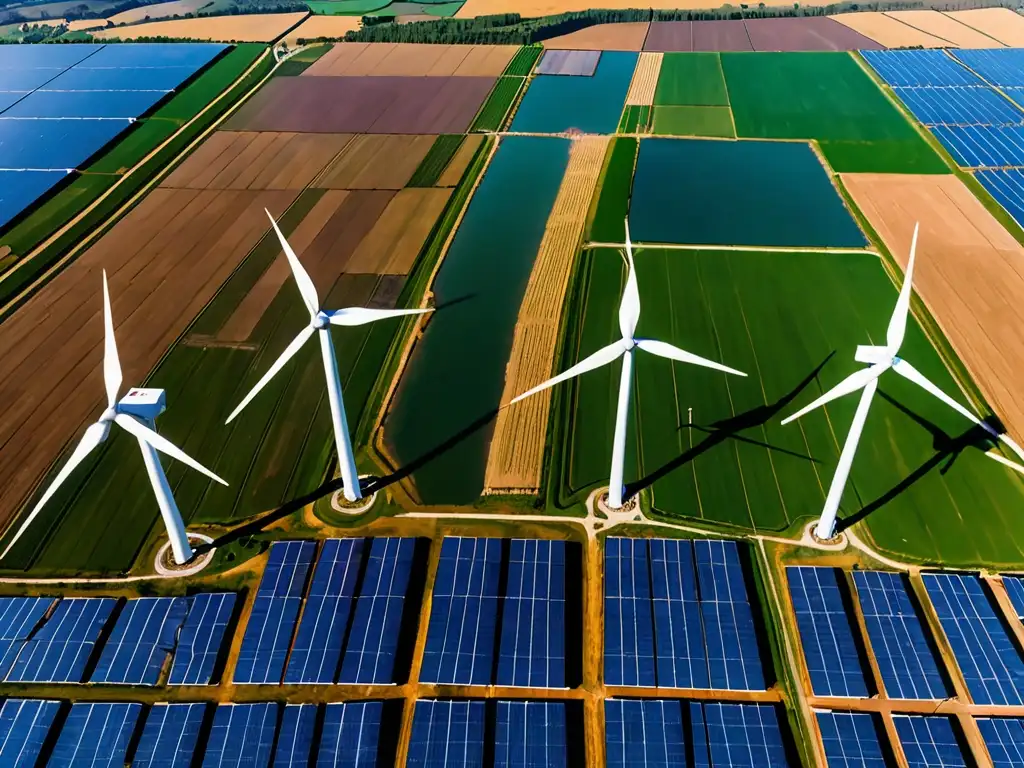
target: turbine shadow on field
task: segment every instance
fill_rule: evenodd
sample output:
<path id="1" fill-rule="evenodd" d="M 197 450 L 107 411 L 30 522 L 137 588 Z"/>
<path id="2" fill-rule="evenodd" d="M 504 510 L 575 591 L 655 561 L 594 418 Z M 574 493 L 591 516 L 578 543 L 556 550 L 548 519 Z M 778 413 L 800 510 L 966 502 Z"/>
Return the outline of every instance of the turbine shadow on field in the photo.
<path id="1" fill-rule="evenodd" d="M 811 456 L 783 448 L 739 434 L 745 430 L 762 426 L 775 417 L 793 401 L 818 375 L 835 353 L 834 350 L 797 384 L 793 389 L 771 404 L 765 404 L 713 423 L 706 428 L 695 424 L 683 425 L 680 429 L 694 429 L 708 434 L 706 438 L 649 474 L 626 486 L 626 498 L 630 498 L 680 467 L 690 462 L 717 445 L 729 439 L 747 443 L 816 463 L 821 463 Z"/>

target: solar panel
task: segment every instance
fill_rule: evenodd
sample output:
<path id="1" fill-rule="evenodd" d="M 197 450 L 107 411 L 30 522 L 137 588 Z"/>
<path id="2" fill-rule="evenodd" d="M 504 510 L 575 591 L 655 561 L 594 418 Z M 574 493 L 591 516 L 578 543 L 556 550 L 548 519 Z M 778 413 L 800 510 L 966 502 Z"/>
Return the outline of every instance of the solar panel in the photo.
<path id="1" fill-rule="evenodd" d="M 395 683 L 395 659 L 415 551 L 416 541 L 411 538 L 377 538 L 372 540 L 365 574 L 355 604 L 354 616 L 338 679 L 338 683 Z M 456 668 L 455 675 L 466 674 Z M 464 659 L 455 659 L 456 666 Z"/>
<path id="2" fill-rule="evenodd" d="M 658 685 L 669 687 L 706 689 L 711 687 L 700 606 L 697 589 L 697 577 L 692 542 L 688 540 L 654 539 L 650 541 L 652 593 L 657 652 Z"/>
<path id="3" fill-rule="evenodd" d="M 632 700 L 606 699 L 605 705 L 607 768 L 657 768 L 688 765 L 687 756 L 688 739 L 684 731 L 683 716 L 683 702 L 676 700 Z"/>
<path id="4" fill-rule="evenodd" d="M 958 86 L 983 85 L 982 81 L 941 50 L 901 50 L 871 51 L 865 50 L 860 53 L 889 86 Z"/>
<path id="5" fill-rule="evenodd" d="M 420 678 L 421 682 L 455 684 L 489 684 L 492 680 L 495 649 L 495 635 L 498 613 L 502 542 L 498 539 L 447 537 L 443 541 L 433 594 L 429 624 Z"/>
<path id="6" fill-rule="evenodd" d="M 47 171 L 0 170 L 0 227 L 13 219 L 35 200 L 67 177 L 67 170 Z"/>
<path id="7" fill-rule="evenodd" d="M 30 119 L 8 118 L 0 116 L 0 169 L 65 170 L 76 168 L 113 139 L 131 123 L 126 119 Z"/>
<path id="8" fill-rule="evenodd" d="M 44 91 L 65 91 L 86 92 L 109 91 L 152 91 L 167 92 L 175 89 L 195 72 L 193 67 L 172 66 L 174 67 L 101 69 L 77 67 L 61 73 L 49 80 L 40 89 Z"/>
<path id="9" fill-rule="evenodd" d="M 55 599 L 50 597 L 0 597 L 0 677 L 6 674 L 32 632 L 38 625 L 48 610 L 53 606 Z"/>
<path id="10" fill-rule="evenodd" d="M 204 66 L 228 47 L 219 43 L 180 43 L 171 45 L 156 43 L 133 43 L 129 45 L 107 45 L 79 63 L 78 68 L 133 68 L 140 69 L 175 66 L 187 67 L 194 71 Z"/>
<path id="11" fill-rule="evenodd" d="M 926 125 L 990 125 L 1021 124 L 1024 120 L 1024 113 L 1003 96 L 993 89 L 984 87 L 958 87 L 937 88 L 895 88 L 894 91 L 920 122 Z"/>
<path id="12" fill-rule="evenodd" d="M 266 768 L 270 765 L 277 722 L 278 708 L 275 703 L 256 703 L 252 704 L 218 704 L 202 764 L 203 768 Z"/>
<path id="13" fill-rule="evenodd" d="M 1011 603 L 1015 611 L 1017 618 L 1024 621 L 1024 578 L 1012 576 L 1004 576 L 1002 580 Z M 1022 179 L 1022 192 L 1024 192 L 1024 179 Z"/>
<path id="14" fill-rule="evenodd" d="M 65 598 L 60 601 L 51 616 L 23 647 L 6 678 L 6 682 L 47 682 L 82 683 L 86 665 L 102 630 L 117 601 L 111 598 Z"/>
<path id="15" fill-rule="evenodd" d="M 813 692 L 822 696 L 867 697 L 869 693 L 850 618 L 846 612 L 839 586 L 839 571 L 833 568 L 789 565 L 786 569 L 789 588 Z"/>
<path id="16" fill-rule="evenodd" d="M 23 68 L 66 68 L 81 62 L 105 46 L 96 44 L 54 45 L 46 44 L 22 44 L 20 45 L 5 45 L 0 51 L 0 69 Z"/>
<path id="17" fill-rule="evenodd" d="M 211 683 L 215 666 L 234 607 L 236 599 L 235 593 L 205 593 L 189 597 L 189 611 L 179 634 L 168 684 L 173 685 L 207 685 Z"/>
<path id="18" fill-rule="evenodd" d="M 979 577 L 969 574 L 925 573 L 922 578 L 961 671 L 973 702 L 977 704 L 1024 704 L 1024 663 L 1013 641 L 986 595 Z"/>
<path id="19" fill-rule="evenodd" d="M 234 682 L 238 684 L 253 684 L 280 683 L 284 672 L 286 659 L 300 608 L 308 571 L 317 546 L 311 541 L 288 541 L 272 543 L 267 564 L 247 624 L 234 675 Z"/>
<path id="20" fill-rule="evenodd" d="M 187 768 L 191 766 L 207 705 L 200 703 L 159 703 L 152 706 L 146 718 L 141 737 L 131 764 L 135 768 Z"/>
<path id="21" fill-rule="evenodd" d="M 325 541 L 314 572 L 285 676 L 285 683 L 334 683 L 342 654 L 342 646 L 349 622 L 366 540 L 361 538 L 329 539 Z"/>
<path id="22" fill-rule="evenodd" d="M 513 539 L 510 543 L 509 568 L 502 610 L 502 624 L 496 684 L 510 686 L 565 688 L 565 542 L 557 541 Z"/>
<path id="23" fill-rule="evenodd" d="M 309 766 L 314 736 L 317 708 L 315 704 L 285 705 L 277 740 L 273 764 L 274 768 L 305 768 Z"/>
<path id="24" fill-rule="evenodd" d="M 5 118 L 134 118 L 146 112 L 165 96 L 166 92 L 152 90 L 132 91 L 68 91 L 38 90 L 29 94 L 2 113 Z"/>
<path id="25" fill-rule="evenodd" d="M 933 126 L 932 131 L 961 167 L 970 168 L 1016 166 L 1024 166 L 1024 126 L 1009 125 L 1005 126 Z"/>
<path id="26" fill-rule="evenodd" d="M 120 703 L 78 702 L 73 704 L 47 764 L 48 768 L 120 768 L 126 763 L 126 752 L 141 711 L 141 705 L 136 703 Z"/>
<path id="27" fill-rule="evenodd" d="M 34 768 L 38 762 L 45 741 L 61 703 L 56 701 L 17 699 L 12 698 L 5 701 L 0 709 L 0 764 L 6 768 Z"/>
<path id="28" fill-rule="evenodd" d="M 560 702 L 511 701 L 498 701 L 494 768 L 548 768 L 552 766 L 565 766 L 568 762 L 566 735 L 566 703 Z"/>
<path id="29" fill-rule="evenodd" d="M 328 704 L 325 709 L 324 721 L 316 766 L 320 768 L 378 768 L 378 746 L 380 735 L 383 704 L 378 701 L 366 702 L 352 702 Z"/>
<path id="30" fill-rule="evenodd" d="M 824 751 L 828 768 L 887 768 L 888 764 L 883 753 L 884 728 L 876 716 L 869 713 L 851 712 L 817 711 L 816 715 L 823 742 Z"/>
<path id="31" fill-rule="evenodd" d="M 1010 215 L 1020 225 L 1024 220 L 1024 172 L 1018 169 L 992 170 L 979 171 L 974 175 L 978 180 L 993 197 Z M 1021 580 L 1015 579 L 1012 583 L 1019 584 Z M 1019 614 L 1022 608 L 1017 608 Z M 1024 600 L 1023 596 L 1018 600 Z"/>
<path id="32" fill-rule="evenodd" d="M 875 571 L 854 571 L 853 576 L 865 621 L 869 640 L 880 671 L 885 690 L 889 698 L 906 699 L 943 699 L 950 694 L 914 605 L 905 578 L 898 573 Z"/>
<path id="33" fill-rule="evenodd" d="M 967 764 L 955 733 L 952 718 L 944 716 L 921 716 L 893 714 L 893 721 L 906 758 L 908 768 L 966 768 Z"/>
<path id="34" fill-rule="evenodd" d="M 482 767 L 484 754 L 485 702 L 479 701 L 417 700 L 415 707 L 407 760 L 407 768 L 459 768 Z"/>
<path id="35" fill-rule="evenodd" d="M 711 766 L 733 766 L 737 768 L 761 768 L 765 766 L 780 767 L 790 765 L 783 743 L 779 714 L 775 706 L 767 704 L 705 702 L 703 706 Z"/>
<path id="36" fill-rule="evenodd" d="M 96 683 L 147 685 L 152 686 L 157 684 L 163 667 L 173 650 L 177 633 L 186 617 L 188 606 L 186 598 L 137 598 L 127 602 L 118 618 L 110 637 L 105 644 L 99 661 L 90 681 Z"/>
<path id="37" fill-rule="evenodd" d="M 992 761 L 993 768 L 1018 768 L 1024 764 L 1024 718 L 1002 718 L 978 717 L 976 721 Z"/>
<path id="38" fill-rule="evenodd" d="M 953 56 L 990 83 L 997 86 L 1024 86 L 1024 54 L 1018 49 L 993 49 L 991 50 L 963 50 L 949 51 Z"/>
<path id="39" fill-rule="evenodd" d="M 605 643 L 604 678 L 607 685 L 656 686 L 656 674 L 647 541 L 642 539 L 607 537 L 605 541 Z"/>

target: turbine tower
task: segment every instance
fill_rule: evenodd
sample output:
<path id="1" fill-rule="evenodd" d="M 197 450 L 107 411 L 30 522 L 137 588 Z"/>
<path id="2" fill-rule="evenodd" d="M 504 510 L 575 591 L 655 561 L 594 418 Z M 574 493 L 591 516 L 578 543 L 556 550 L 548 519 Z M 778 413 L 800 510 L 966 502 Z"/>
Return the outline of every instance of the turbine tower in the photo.
<path id="1" fill-rule="evenodd" d="M 27 517 L 0 557 L 7 555 L 45 505 L 82 461 L 108 437 L 112 424 L 116 424 L 137 439 L 171 545 L 175 561 L 179 564 L 187 563 L 193 555 L 184 524 L 162 467 L 157 451 L 176 459 L 223 485 L 228 485 L 225 481 L 189 456 L 155 431 L 155 419 L 166 407 L 165 391 L 160 389 L 131 388 L 118 403 L 117 397 L 123 379 L 114 335 L 107 280 L 105 270 L 103 276 L 105 339 L 103 370 L 108 406 L 97 422 L 89 426 L 69 459 Z"/>
<path id="2" fill-rule="evenodd" d="M 633 337 L 640 314 L 640 301 L 627 218 L 625 228 L 628 271 L 627 281 L 619 309 L 619 323 L 621 339 L 599 350 L 562 373 L 511 400 L 510 405 L 562 382 L 612 362 L 621 357 L 623 361 L 621 372 L 613 442 L 608 501 L 610 508 L 618 509 L 623 506 L 624 483 L 623 478 L 627 427 L 631 390 L 632 366 L 634 350 L 639 349 L 663 358 L 701 366 L 741 376 L 747 374 L 683 350 L 661 341 Z"/>
<path id="3" fill-rule="evenodd" d="M 428 313 L 431 309 L 408 309 L 392 310 L 361 308 L 347 308 L 328 312 L 321 309 L 315 286 L 282 233 L 272 215 L 266 211 L 296 280 L 302 300 L 310 314 L 309 324 L 301 331 L 226 420 L 229 424 L 269 382 L 314 334 L 318 335 L 322 355 L 340 469 L 344 485 L 343 492 L 347 501 L 354 502 L 362 498 L 341 388 L 334 347 L 330 334 L 330 325 L 357 326 L 387 318 Z"/>
<path id="4" fill-rule="evenodd" d="M 876 391 L 879 377 L 890 369 L 912 382 L 974 423 L 980 426 L 994 438 L 1001 440 L 1024 460 L 1024 450 L 1006 434 L 1001 434 L 955 400 L 944 393 L 908 362 L 898 355 L 905 336 L 912 291 L 912 280 L 918 236 L 918 224 L 915 225 L 908 262 L 903 284 L 887 329 L 885 346 L 858 346 L 854 359 L 869 366 L 852 374 L 814 401 L 781 422 L 785 425 L 829 402 L 861 389 L 861 396 L 837 465 L 816 530 L 817 537 L 828 540 L 834 536 L 838 509 L 873 397 Z M 1024 468 L 995 453 L 984 455 L 1024 473 Z"/>

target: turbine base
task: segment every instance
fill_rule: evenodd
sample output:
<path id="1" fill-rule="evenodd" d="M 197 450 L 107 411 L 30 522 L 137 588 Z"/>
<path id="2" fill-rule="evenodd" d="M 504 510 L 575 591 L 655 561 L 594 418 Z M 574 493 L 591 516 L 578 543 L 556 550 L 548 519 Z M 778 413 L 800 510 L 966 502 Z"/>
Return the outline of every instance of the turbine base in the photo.
<path id="1" fill-rule="evenodd" d="M 215 550 L 211 549 L 196 557 L 184 564 L 179 564 L 175 561 L 170 542 L 168 541 L 158 550 L 154 564 L 154 569 L 159 576 L 169 578 L 189 576 L 198 573 L 207 567 L 213 559 Z M 187 535 L 190 543 L 194 545 L 211 544 L 214 540 L 207 535 L 189 532 Z"/>
<path id="2" fill-rule="evenodd" d="M 331 495 L 331 505 L 334 510 L 346 515 L 358 516 L 366 512 L 372 507 L 376 500 L 378 491 L 364 496 L 355 502 L 351 502 L 345 498 L 343 490 L 338 490 Z M 370 477 L 369 475 L 361 475 L 359 478 L 360 481 Z"/>
<path id="3" fill-rule="evenodd" d="M 609 494 L 609 489 L 606 488 L 599 491 L 596 502 L 597 510 L 602 513 L 610 519 L 626 516 L 631 517 L 640 513 L 639 503 L 639 499 L 638 495 L 634 495 L 623 502 L 623 506 L 619 508 L 610 507 L 608 502 Z"/>
<path id="4" fill-rule="evenodd" d="M 833 534 L 831 538 L 824 538 L 818 535 L 818 521 L 813 521 L 806 526 L 804 530 L 804 541 L 821 546 L 826 548 L 840 550 L 845 548 L 848 542 L 845 534 L 837 529 Z"/>

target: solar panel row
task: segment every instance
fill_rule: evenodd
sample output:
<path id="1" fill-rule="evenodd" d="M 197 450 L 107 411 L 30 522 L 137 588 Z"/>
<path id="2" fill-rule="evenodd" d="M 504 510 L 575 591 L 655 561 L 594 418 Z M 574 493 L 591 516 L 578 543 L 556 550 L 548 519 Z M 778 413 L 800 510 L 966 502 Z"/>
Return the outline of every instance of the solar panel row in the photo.
<path id="1" fill-rule="evenodd" d="M 38 763 L 43 746 L 60 706 L 58 701 L 11 699 L 6 700 L 0 710 L 0 763 L 8 768 L 34 768 Z"/>
<path id="2" fill-rule="evenodd" d="M 175 703 L 171 704 L 156 704 L 149 710 L 132 763 L 134 768 L 176 768 L 190 766 L 196 749 L 207 706 L 199 703 Z"/>
<path id="3" fill-rule="evenodd" d="M 893 87 L 906 87 L 981 86 L 985 83 L 943 50 L 928 49 L 926 50 L 904 50 L 860 51 L 861 54 L 887 84 Z"/>
<path id="4" fill-rule="evenodd" d="M 138 703 L 76 702 L 72 705 L 47 764 L 48 768 L 111 768 L 125 764 L 128 747 L 142 708 Z"/>
<path id="5" fill-rule="evenodd" d="M 30 636 L 54 604 L 55 599 L 50 597 L 0 597 L 0 678 L 6 675 Z"/>
<path id="6" fill-rule="evenodd" d="M 212 682 L 216 664 L 222 648 L 236 601 L 236 593 L 205 593 L 189 597 L 189 611 L 180 631 L 168 681 L 168 685 L 207 685 Z"/>
<path id="7" fill-rule="evenodd" d="M 978 49 L 951 50 L 950 54 L 979 75 L 986 81 L 996 86 L 1024 87 L 1024 51 L 1014 48 L 1001 48 L 988 50 Z"/>
<path id="8" fill-rule="evenodd" d="M 1024 620 L 1024 578 L 1012 576 L 1003 576 L 1003 583 L 1018 619 Z M 1024 190 L 1024 179 L 1022 179 L 1022 190 Z M 1021 200 L 1024 201 L 1024 196 Z"/>
<path id="9" fill-rule="evenodd" d="M 58 603 L 51 616 L 23 645 L 5 678 L 7 682 L 30 683 L 83 683 L 86 666 L 103 629 L 116 603 L 113 598 L 65 598 Z"/>
<path id="10" fill-rule="evenodd" d="M 125 605 L 109 638 L 104 645 L 98 664 L 91 677 L 91 682 L 116 684 L 157 685 L 162 668 L 174 650 L 176 636 L 189 611 L 187 598 L 161 597 L 130 600 Z"/>
<path id="11" fill-rule="evenodd" d="M 967 168 L 998 168 L 1024 165 L 1024 126 L 1012 126 L 935 126 L 931 129 L 960 166 Z"/>
<path id="12" fill-rule="evenodd" d="M 975 173 L 977 179 L 993 197 L 1010 215 L 1019 224 L 1024 223 L 1024 171 L 1017 169 L 1001 169 L 997 170 L 982 170 Z"/>
<path id="13" fill-rule="evenodd" d="M 882 746 L 887 741 L 882 724 L 877 717 L 869 713 L 862 713 L 827 711 L 816 711 L 816 717 L 821 735 L 828 768 L 885 768 L 889 765 Z"/>
<path id="14" fill-rule="evenodd" d="M 909 768 L 966 768 L 967 764 L 952 718 L 944 716 L 897 715 L 893 715 L 893 721 Z"/>
<path id="15" fill-rule="evenodd" d="M 992 760 L 993 768 L 1017 768 L 1024 764 L 1024 719 L 1018 718 L 1004 718 L 987 717 L 975 719 Z"/>
<path id="16" fill-rule="evenodd" d="M 893 88 L 896 94 L 922 124 L 930 126 L 939 125 L 1018 125 L 1024 122 L 1024 113 L 996 90 L 981 86 L 955 87 Z"/>

